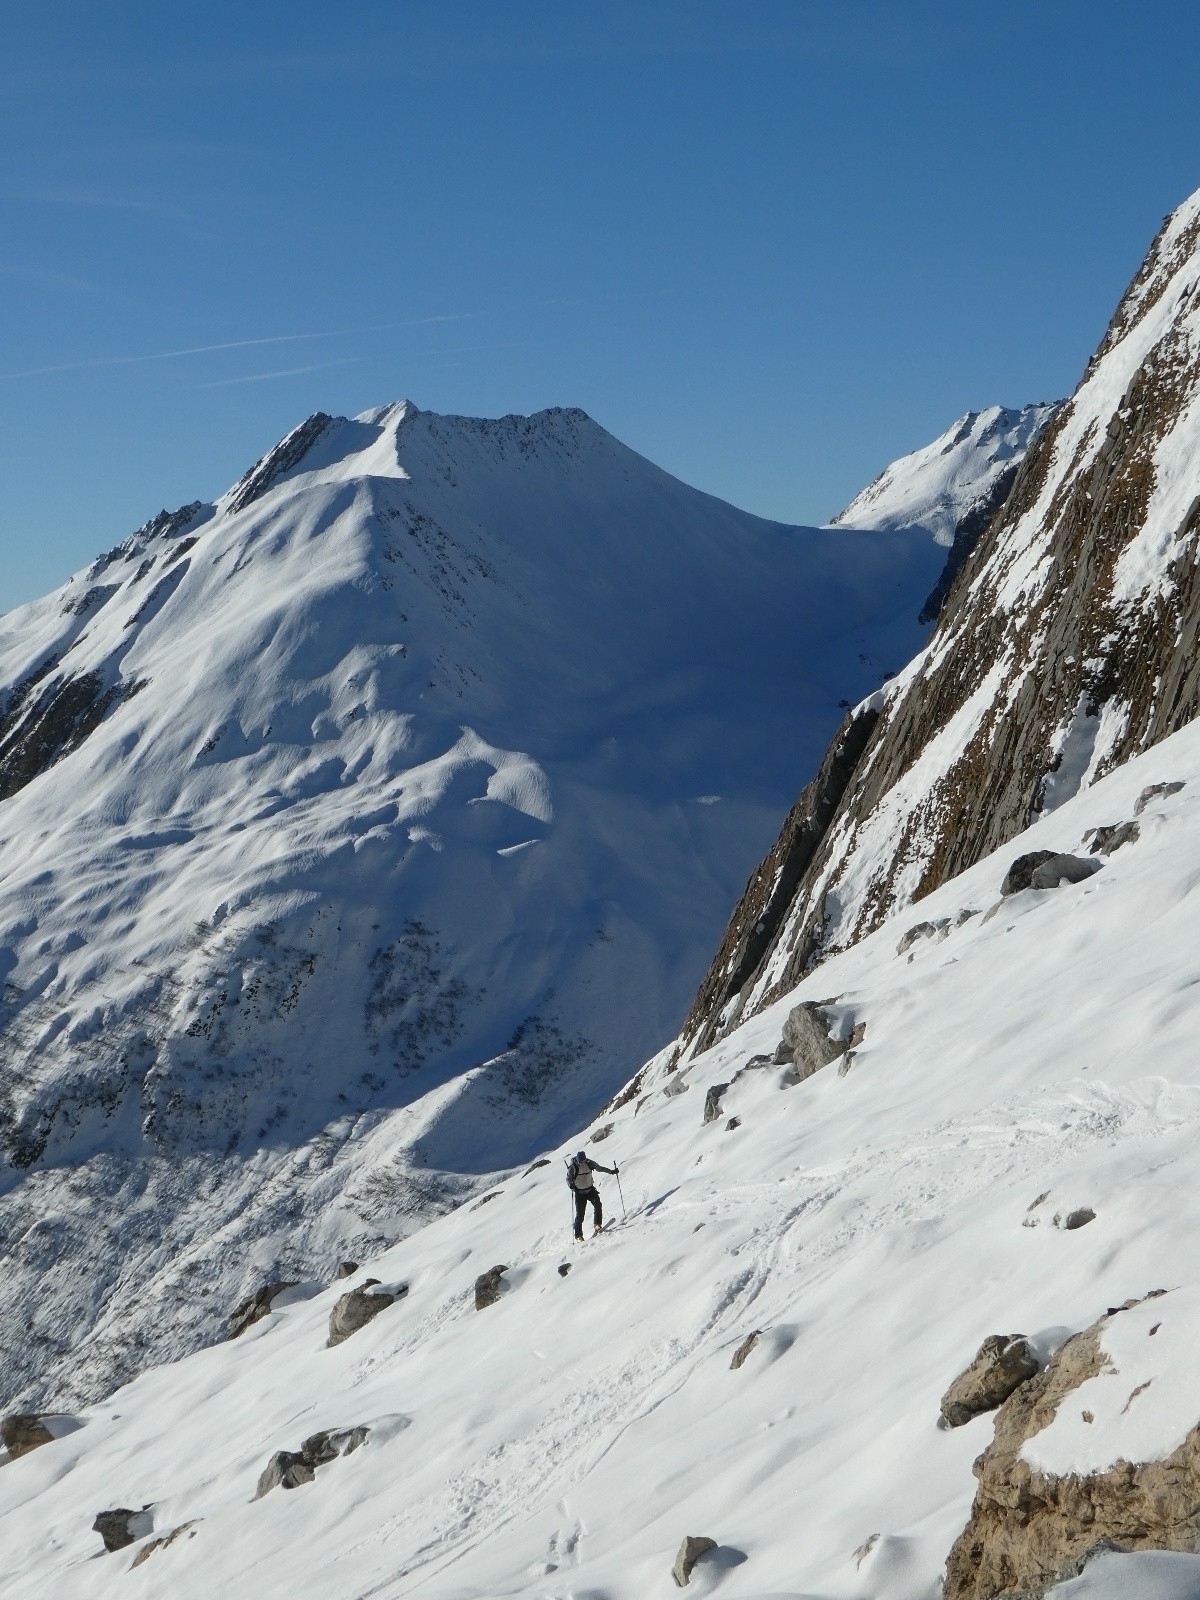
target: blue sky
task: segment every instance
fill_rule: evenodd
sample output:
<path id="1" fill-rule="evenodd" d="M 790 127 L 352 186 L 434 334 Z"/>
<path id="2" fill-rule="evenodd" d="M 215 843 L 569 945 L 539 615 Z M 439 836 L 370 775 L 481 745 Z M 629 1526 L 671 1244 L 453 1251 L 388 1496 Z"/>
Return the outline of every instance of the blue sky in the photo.
<path id="1" fill-rule="evenodd" d="M 681 478 L 762 514 L 794 522 L 827 519 L 893 456 L 927 441 L 967 408 L 1068 393 L 1164 213 L 1200 183 L 1200 9 L 1193 4 L 1050 0 L 981 5 L 833 0 L 829 3 L 483 0 L 331 6 L 324 0 L 23 5 L 6 0 L 0 21 L 0 607 L 41 594 L 162 507 L 219 493 L 283 432 L 313 410 L 352 412 L 405 394 L 424 407 L 486 415 L 573 403 Z"/>

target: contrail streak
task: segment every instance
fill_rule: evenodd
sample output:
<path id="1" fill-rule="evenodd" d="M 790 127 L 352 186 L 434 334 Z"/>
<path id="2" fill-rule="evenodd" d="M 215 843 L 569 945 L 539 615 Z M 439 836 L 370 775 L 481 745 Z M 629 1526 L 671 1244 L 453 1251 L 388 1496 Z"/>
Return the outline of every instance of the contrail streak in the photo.
<path id="1" fill-rule="evenodd" d="M 219 352 L 288 343 L 338 338 L 371 333 L 377 333 L 473 319 L 474 312 L 429 317 L 369 326 L 253 338 L 137 355 L 96 358 L 42 366 L 37 368 L 0 373 L 0 381 L 12 380 L 59 373 L 182 359 Z"/>

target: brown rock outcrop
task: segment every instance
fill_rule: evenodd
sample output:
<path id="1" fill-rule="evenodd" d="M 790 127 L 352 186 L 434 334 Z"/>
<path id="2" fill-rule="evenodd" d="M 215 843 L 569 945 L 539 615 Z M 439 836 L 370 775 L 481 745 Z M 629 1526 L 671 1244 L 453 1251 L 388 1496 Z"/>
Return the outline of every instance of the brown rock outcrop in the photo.
<path id="1" fill-rule="evenodd" d="M 10 1459 L 15 1459 L 52 1441 L 53 1436 L 38 1414 L 18 1414 L 7 1415 L 0 1423 L 0 1440 L 9 1452 Z"/>
<path id="2" fill-rule="evenodd" d="M 971 1364 L 951 1384 L 940 1404 L 941 1413 L 949 1427 L 961 1426 L 977 1415 L 997 1408 L 1024 1382 L 1037 1373 L 1040 1364 L 1024 1335 L 992 1335 L 984 1341 Z"/>
<path id="3" fill-rule="evenodd" d="M 1086 1476 L 1052 1476 L 1038 1472 L 1020 1457 L 1024 1442 L 1050 1425 L 1066 1397 L 1107 1365 L 1100 1341 L 1106 1317 L 1065 1343 L 1040 1373 L 1019 1386 L 997 1412 L 994 1441 L 973 1466 L 979 1483 L 970 1519 L 948 1557 L 943 1600 L 990 1600 L 1013 1591 L 1036 1591 L 1076 1571 L 1081 1557 L 1103 1542 L 1125 1550 L 1155 1549 L 1194 1552 L 1200 1543 L 1200 1425 L 1166 1459 L 1141 1463 L 1118 1461 L 1109 1471 Z"/>

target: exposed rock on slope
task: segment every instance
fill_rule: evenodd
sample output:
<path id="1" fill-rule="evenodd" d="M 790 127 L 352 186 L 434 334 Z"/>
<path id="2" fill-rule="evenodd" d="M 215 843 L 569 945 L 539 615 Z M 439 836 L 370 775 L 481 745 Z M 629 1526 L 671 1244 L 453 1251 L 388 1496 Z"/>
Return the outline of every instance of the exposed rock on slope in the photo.
<path id="1" fill-rule="evenodd" d="M 1200 1425 L 1178 1415 L 1170 1419 L 1165 1437 L 1145 1460 L 1124 1456 L 1119 1428 L 1137 1440 L 1138 1405 L 1164 1373 L 1159 1369 L 1139 1383 L 1141 1366 L 1133 1371 L 1112 1353 L 1111 1313 L 1063 1345 L 1041 1374 L 1018 1387 L 997 1413 L 994 1441 L 974 1465 L 979 1484 L 969 1524 L 952 1549 L 947 1565 L 945 1600 L 990 1600 L 1003 1593 L 1038 1589 L 1076 1571 L 1080 1557 L 1102 1541 L 1121 1549 L 1194 1551 L 1200 1538 Z M 1147 1340 L 1159 1335 L 1168 1314 L 1154 1296 L 1133 1314 L 1122 1307 L 1124 1345 L 1145 1342 L 1148 1361 L 1157 1350 Z M 1095 1436 L 1080 1447 L 1064 1443 L 1079 1434 Z M 1044 1460 L 1053 1461 L 1059 1471 L 1038 1470 Z M 1169 1449 L 1171 1431 L 1183 1437 Z"/>
<path id="2" fill-rule="evenodd" d="M 793 820 L 748 887 L 688 1020 L 685 1037 L 695 1046 L 710 1042 L 736 1017 L 791 989 L 815 962 L 855 942 L 899 908 L 925 895 L 1122 762 L 1192 720 L 1200 706 L 1200 468 L 1200 296 L 1200 196 L 1193 196 L 1167 219 L 1071 400 L 1060 407 L 1023 462 L 1010 495 L 956 581 L 929 646 L 885 689 L 866 747 L 843 782 L 834 810 L 792 888 L 783 883 Z"/>

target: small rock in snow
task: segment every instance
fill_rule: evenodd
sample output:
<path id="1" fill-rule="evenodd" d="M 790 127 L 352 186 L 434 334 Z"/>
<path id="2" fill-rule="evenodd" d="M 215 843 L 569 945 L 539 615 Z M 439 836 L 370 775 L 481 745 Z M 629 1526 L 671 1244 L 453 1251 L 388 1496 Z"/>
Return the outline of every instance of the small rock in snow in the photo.
<path id="1" fill-rule="evenodd" d="M 726 1123 L 726 1131 L 733 1131 L 740 1127 L 742 1122 L 741 1118 L 737 1116 L 733 1116 Z"/>
<path id="2" fill-rule="evenodd" d="M 918 940 L 946 936 L 949 929 L 949 918 L 941 918 L 935 921 L 923 921 L 908 929 L 897 944 L 897 954 L 902 954 L 909 950 Z"/>
<path id="3" fill-rule="evenodd" d="M 190 1538 L 194 1538 L 196 1526 L 201 1519 L 194 1519 L 177 1526 L 159 1537 L 148 1541 L 138 1552 L 131 1563 L 130 1570 L 140 1566 L 156 1551 L 169 1545 L 185 1534 Z"/>
<path id="4" fill-rule="evenodd" d="M 707 1092 L 703 1116 L 703 1123 L 707 1124 L 718 1119 L 721 1114 L 721 1104 L 723 1096 L 729 1086 L 728 1081 L 711 1085 Z"/>
<path id="5" fill-rule="evenodd" d="M 475 1204 L 471 1206 L 470 1210 L 475 1211 L 499 1197 L 504 1192 L 500 1188 L 484 1194 Z"/>
<path id="6" fill-rule="evenodd" d="M 571 1262 L 565 1262 L 559 1264 L 557 1271 L 560 1276 L 565 1278 L 571 1270 Z"/>
<path id="7" fill-rule="evenodd" d="M 259 1500 L 277 1486 L 290 1489 L 315 1480 L 315 1470 L 303 1458 L 299 1452 L 279 1451 L 273 1455 L 259 1478 L 254 1499 Z"/>
<path id="8" fill-rule="evenodd" d="M 1140 815 L 1149 804 L 1156 798 L 1166 798 L 1180 791 L 1186 784 L 1182 781 L 1169 781 L 1150 785 L 1143 789 L 1136 802 L 1134 808 L 1135 815 Z"/>
<path id="9" fill-rule="evenodd" d="M 38 1414 L 11 1414 L 0 1421 L 0 1440 L 9 1452 L 10 1459 L 14 1459 L 52 1441 L 53 1436 Z"/>
<path id="10" fill-rule="evenodd" d="M 611 1122 L 592 1131 L 589 1137 L 591 1143 L 599 1142 L 609 1137 L 613 1131 L 615 1124 Z"/>
<path id="11" fill-rule="evenodd" d="M 691 1573 L 700 1557 L 709 1551 L 717 1548 L 717 1541 L 705 1536 L 689 1536 L 684 1538 L 672 1569 L 672 1576 L 677 1586 L 684 1587 L 689 1584 Z"/>
<path id="12" fill-rule="evenodd" d="M 480 1275 L 475 1281 L 475 1308 L 481 1310 L 495 1303 L 500 1298 L 502 1278 L 508 1269 L 506 1265 L 497 1265 Z"/>
<path id="13" fill-rule="evenodd" d="M 1091 854 L 1099 853 L 1108 856 L 1127 843 L 1137 842 L 1140 837 L 1140 825 L 1135 821 L 1127 821 L 1119 824 L 1107 825 L 1092 829 L 1083 837 L 1092 839 L 1089 848 Z"/>
<path id="14" fill-rule="evenodd" d="M 730 1370 L 737 1370 L 742 1366 L 757 1344 L 761 1336 L 761 1330 L 754 1330 L 745 1338 L 733 1355 L 730 1365 Z"/>
<path id="15" fill-rule="evenodd" d="M 268 1283 L 243 1302 L 231 1313 L 229 1339 L 235 1339 L 270 1313 L 274 1299 L 286 1289 L 295 1286 L 295 1280 Z"/>
<path id="16" fill-rule="evenodd" d="M 671 1079 L 664 1087 L 662 1093 L 668 1097 L 678 1096 L 687 1091 L 689 1084 L 680 1074 Z"/>
<path id="17" fill-rule="evenodd" d="M 1070 1212 L 1062 1223 L 1064 1229 L 1070 1231 L 1083 1227 L 1095 1219 L 1096 1214 L 1091 1207 L 1082 1207 Z"/>
<path id="18" fill-rule="evenodd" d="M 354 1275 L 358 1269 L 358 1263 L 351 1261 L 344 1261 L 339 1264 L 335 1274 L 335 1280 L 341 1280 Z"/>
<path id="19" fill-rule="evenodd" d="M 1024 1382 L 1039 1371 L 1039 1362 L 1024 1335 L 992 1335 L 984 1341 L 970 1366 L 954 1380 L 943 1397 L 940 1405 L 941 1415 L 950 1427 L 961 1426 L 980 1413 L 995 1409 Z"/>
<path id="20" fill-rule="evenodd" d="M 533 1171 L 550 1164 L 550 1157 L 542 1157 L 532 1162 L 522 1175 L 523 1177 L 530 1175 Z"/>

